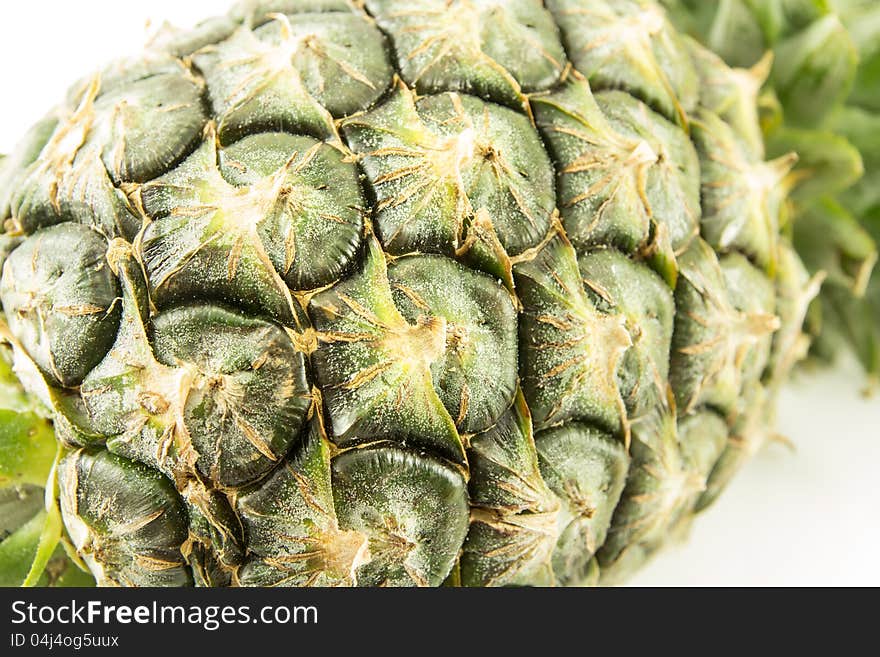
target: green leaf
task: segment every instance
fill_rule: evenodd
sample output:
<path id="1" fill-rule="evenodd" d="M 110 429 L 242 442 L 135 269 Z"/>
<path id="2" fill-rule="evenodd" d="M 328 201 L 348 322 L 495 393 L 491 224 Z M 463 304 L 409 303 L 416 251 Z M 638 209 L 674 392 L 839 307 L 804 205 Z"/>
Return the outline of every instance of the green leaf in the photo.
<path id="1" fill-rule="evenodd" d="M 56 520 L 52 520 L 52 514 L 44 511 L 40 511 L 0 543 L 0 586 L 7 587 L 20 586 L 26 584 L 41 586 L 94 586 L 94 580 L 92 576 L 78 567 L 58 544 L 55 535 L 56 528 L 60 531 L 60 518 L 55 511 Z M 45 536 L 49 540 L 42 540 Z"/>
<path id="2" fill-rule="evenodd" d="M 30 563 L 30 567 L 21 586 L 30 587 L 37 586 L 47 566 L 61 539 L 63 525 L 59 509 L 54 501 L 43 515 L 44 520 L 39 534 L 33 559 Z"/>
<path id="3" fill-rule="evenodd" d="M 877 259 L 877 246 L 871 236 L 853 215 L 832 198 L 824 198 L 805 210 L 796 220 L 794 226 L 794 244 L 810 271 L 825 271 L 827 275 L 827 284 L 839 287 L 858 297 L 864 295 L 874 265 Z"/>
<path id="4" fill-rule="evenodd" d="M 850 99 L 853 103 L 875 111 L 880 111 L 880 47 L 878 50 L 868 55 L 863 55 L 857 74 L 856 81 Z M 880 44 L 880 34 L 874 37 Z"/>
<path id="5" fill-rule="evenodd" d="M 732 66 L 749 67 L 755 64 L 766 50 L 774 47 L 781 39 L 785 39 L 799 32 L 812 23 L 829 14 L 831 10 L 826 0 L 718 0 L 714 2 L 703 0 L 661 0 L 673 22 L 680 29 L 695 36 Z"/>
<path id="6" fill-rule="evenodd" d="M 62 526 L 60 514 L 56 506 L 52 511 L 41 511 L 18 529 L 0 544 L 0 586 L 34 586 L 45 582 L 44 572 L 58 545 L 61 535 Z"/>
<path id="7" fill-rule="evenodd" d="M 841 135 L 847 139 L 858 148 L 862 155 L 866 169 L 880 169 L 880 112 L 874 112 L 858 107 L 848 105 L 839 108 L 829 116 L 825 124 L 825 128 Z"/>
<path id="8" fill-rule="evenodd" d="M 51 423 L 44 416 L 45 411 L 23 389 L 11 366 L 11 356 L 6 345 L 0 344 L 0 487 L 22 484 L 44 485 L 52 467 L 56 451 L 56 442 Z"/>
<path id="9" fill-rule="evenodd" d="M 880 290 L 875 287 L 865 298 L 857 298 L 843 288 L 827 287 L 821 297 L 822 332 L 821 336 L 824 344 L 819 344 L 820 349 L 824 349 L 826 357 L 835 355 L 839 350 L 840 343 L 848 344 L 866 372 L 876 381 L 880 371 L 880 303 L 876 303 L 880 296 Z"/>
<path id="10" fill-rule="evenodd" d="M 824 196 L 832 196 L 848 188 L 864 174 L 862 158 L 857 148 L 841 135 L 829 131 L 809 130 L 784 127 L 767 137 L 767 149 L 769 157 L 777 157 L 792 152 L 798 153 L 798 163 L 792 174 L 792 179 L 796 182 L 791 196 L 799 202 L 805 202 Z"/>
<path id="11" fill-rule="evenodd" d="M 745 68 L 754 65 L 768 48 L 768 44 L 764 29 L 755 13 L 744 0 L 721 0 L 717 4 L 717 10 L 703 39 L 709 48 L 718 54 L 730 65 Z M 714 3 L 702 2 L 703 7 L 710 7 Z"/>
<path id="12" fill-rule="evenodd" d="M 836 14 L 830 14 L 812 23 L 802 31 L 780 42 L 775 50 L 776 57 L 771 79 L 786 112 L 786 120 L 794 125 L 805 126 L 816 125 L 827 113 L 845 100 L 855 79 L 858 53 L 850 35 Z"/>
<path id="13" fill-rule="evenodd" d="M 880 110 L 880 5 L 874 0 L 833 0 L 834 9 L 839 13 L 844 24 L 849 30 L 859 54 L 860 62 L 855 84 L 849 102 L 869 109 Z"/>
<path id="14" fill-rule="evenodd" d="M 827 0 L 745 0 L 762 28 L 767 42 L 773 44 L 803 29 L 811 23 L 828 14 L 830 10 Z"/>
<path id="15" fill-rule="evenodd" d="M 56 440 L 50 423 L 34 413 L 20 413 L 6 409 L 0 409 L 0 487 L 25 483 L 44 486 L 51 469 L 56 449 Z"/>
<path id="16" fill-rule="evenodd" d="M 880 240 L 880 227 L 878 227 L 876 218 L 880 213 L 880 169 L 868 171 L 865 176 L 854 185 L 839 196 L 839 200 L 854 216 L 858 217 L 863 226 L 871 233 L 875 240 Z"/>
<path id="17" fill-rule="evenodd" d="M 715 13 L 716 4 L 697 0 L 660 0 L 660 4 L 664 7 L 669 18 L 678 29 L 699 39 L 707 32 Z"/>
<path id="18" fill-rule="evenodd" d="M 13 356 L 12 349 L 5 341 L 8 328 L 0 317 L 0 407 L 21 412 L 32 411 L 48 418 L 48 413 L 33 396 L 26 393 L 18 377 L 13 369 Z"/>
<path id="19" fill-rule="evenodd" d="M 51 586 L 58 587 L 75 587 L 79 588 L 88 587 L 94 587 L 96 583 L 93 576 L 88 572 L 79 567 L 65 555 L 57 558 L 64 568 L 51 580 Z M 52 570 L 55 559 L 48 565 Z"/>
<path id="20" fill-rule="evenodd" d="M 12 367 L 12 355 L 7 344 L 0 342 L 0 492 L 4 493 L 0 501 L 4 506 L 17 505 L 18 514 L 11 513 L 0 525 L 0 585 L 30 586 L 51 584 L 67 570 L 67 560 L 59 549 L 63 528 L 60 512 L 55 501 L 55 488 L 54 467 L 59 449 L 50 420 L 45 417 L 45 411 L 36 400 L 26 393 Z M 45 510 L 35 504 L 43 486 L 48 486 L 45 496 Z M 47 567 L 54 558 L 55 566 L 48 572 Z M 81 581 L 81 577 L 71 581 Z"/>
<path id="21" fill-rule="evenodd" d="M 35 557 L 39 540 L 47 515 L 42 510 L 0 544 L 0 586 L 20 586 L 26 578 Z"/>
<path id="22" fill-rule="evenodd" d="M 848 105 L 834 112 L 826 123 L 827 127 L 845 137 L 860 150 L 866 174 L 840 196 L 840 201 L 871 231 L 872 217 L 880 213 L 880 114 L 857 107 Z M 878 229 L 873 233 L 876 240 L 880 235 L 880 227 L 875 219 L 873 223 Z"/>

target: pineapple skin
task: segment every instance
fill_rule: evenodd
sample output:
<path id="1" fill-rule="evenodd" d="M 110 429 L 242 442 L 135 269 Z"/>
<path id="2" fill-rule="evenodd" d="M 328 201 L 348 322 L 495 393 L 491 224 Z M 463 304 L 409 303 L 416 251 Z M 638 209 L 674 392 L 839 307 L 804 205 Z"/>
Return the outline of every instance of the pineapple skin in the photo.
<path id="1" fill-rule="evenodd" d="M 139 59 L 119 61 L 76 85 L 0 164 L 2 336 L 13 346 L 20 381 L 50 412 L 63 453 L 52 476 L 69 542 L 100 585 L 208 585 L 576 585 L 620 582 L 715 499 L 742 462 L 772 434 L 776 390 L 809 345 L 800 328 L 817 286 L 781 233 L 786 219 L 785 179 L 794 157 L 765 161 L 755 101 L 766 71 L 735 69 L 675 29 L 653 1 L 327 0 L 246 1 L 189 31 L 166 30 Z"/>

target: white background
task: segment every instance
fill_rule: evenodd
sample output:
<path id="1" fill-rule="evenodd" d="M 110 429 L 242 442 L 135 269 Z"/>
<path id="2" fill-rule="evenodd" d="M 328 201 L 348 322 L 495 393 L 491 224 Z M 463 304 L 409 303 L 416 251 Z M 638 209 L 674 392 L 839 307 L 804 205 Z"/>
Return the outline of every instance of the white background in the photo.
<path id="1" fill-rule="evenodd" d="M 698 519 L 686 545 L 669 547 L 635 578 L 636 585 L 880 585 L 880 395 L 866 401 L 858 395 L 863 379 L 851 363 L 833 372 L 801 375 L 783 394 L 779 430 L 796 444 L 795 452 L 776 443 L 757 456 L 736 479 L 719 501 Z M 229 7 L 225 0 L 152 0 L 142 3 L 102 0 L 24 2 L 19 0 L 0 3 L 0 152 L 9 152 L 26 129 L 60 99 L 67 86 L 117 55 L 138 53 L 146 37 L 148 23 L 155 27 L 165 20 L 186 27 L 205 17 L 222 13 Z"/>

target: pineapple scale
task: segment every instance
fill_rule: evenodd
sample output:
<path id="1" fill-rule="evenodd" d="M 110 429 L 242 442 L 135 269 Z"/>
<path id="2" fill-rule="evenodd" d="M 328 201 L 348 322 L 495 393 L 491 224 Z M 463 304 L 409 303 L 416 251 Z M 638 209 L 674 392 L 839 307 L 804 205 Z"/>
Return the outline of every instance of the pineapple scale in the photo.
<path id="1" fill-rule="evenodd" d="M 83 81 L 0 162 L 0 301 L 17 354 L 39 372 L 38 395 L 50 402 L 65 455 L 58 469 L 62 516 L 77 552 L 103 585 L 466 585 L 576 585 L 619 581 L 690 523 L 768 435 L 776 389 L 804 348 L 800 327 L 814 287 L 781 231 L 789 158 L 764 163 L 754 107 L 760 81 L 729 67 L 673 28 L 654 0 L 249 0 L 189 31 L 166 30 L 139 58 L 119 61 Z"/>

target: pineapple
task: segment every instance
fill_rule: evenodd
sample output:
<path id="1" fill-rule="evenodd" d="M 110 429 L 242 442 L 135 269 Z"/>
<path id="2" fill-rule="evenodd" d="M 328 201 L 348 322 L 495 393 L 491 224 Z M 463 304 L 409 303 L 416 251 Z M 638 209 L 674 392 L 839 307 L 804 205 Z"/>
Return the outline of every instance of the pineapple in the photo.
<path id="1" fill-rule="evenodd" d="M 167 30 L 138 58 L 119 61 L 83 81 L 0 162 L 1 335 L 12 348 L 18 379 L 51 417 L 60 449 L 47 479 L 47 520 L 31 575 L 46 561 L 63 528 L 71 559 L 82 563 L 102 586 L 577 585 L 622 581 L 712 501 L 772 429 L 776 391 L 809 344 L 800 327 L 817 287 L 783 234 L 790 155 L 765 159 L 755 101 L 766 71 L 733 69 L 675 28 L 654 0 L 364 0 L 256 0 L 186 32 Z M 13 454 L 30 451 L 26 438 L 0 442 L 6 496 L 32 494 L 34 482 L 15 476 Z"/>

